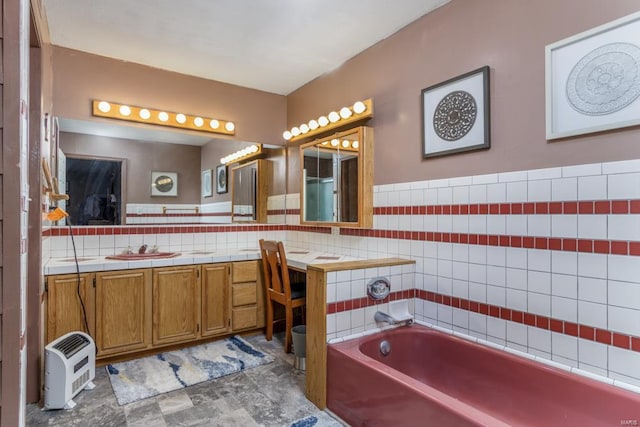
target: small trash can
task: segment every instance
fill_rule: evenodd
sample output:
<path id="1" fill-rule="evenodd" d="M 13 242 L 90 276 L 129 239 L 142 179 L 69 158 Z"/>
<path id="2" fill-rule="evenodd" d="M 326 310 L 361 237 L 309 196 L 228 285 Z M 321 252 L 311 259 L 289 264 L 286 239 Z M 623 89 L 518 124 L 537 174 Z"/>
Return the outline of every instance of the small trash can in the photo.
<path id="1" fill-rule="evenodd" d="M 306 370 L 306 325 L 299 325 L 292 328 L 292 332 L 293 350 L 295 358 L 294 363 L 294 368 L 304 371 Z"/>

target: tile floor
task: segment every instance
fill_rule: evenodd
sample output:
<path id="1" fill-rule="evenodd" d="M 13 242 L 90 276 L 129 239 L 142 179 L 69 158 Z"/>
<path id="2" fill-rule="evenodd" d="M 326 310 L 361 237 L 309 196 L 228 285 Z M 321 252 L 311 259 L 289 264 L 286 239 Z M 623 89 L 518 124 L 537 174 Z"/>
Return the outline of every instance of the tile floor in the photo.
<path id="1" fill-rule="evenodd" d="M 282 334 L 274 336 L 272 342 L 267 342 L 263 335 L 244 337 L 252 344 L 261 350 L 276 357 L 273 363 L 122 406 L 117 403 L 104 367 L 97 368 L 94 382 L 97 386 L 94 390 L 81 392 L 74 400 L 78 405 L 72 410 L 42 411 L 37 404 L 27 405 L 26 426 L 125 426 L 129 427 L 194 426 L 254 426 L 339 427 L 344 425 L 316 407 L 304 397 L 305 373 L 293 368 L 294 355 L 283 353 Z M 314 416 L 318 421 L 314 422 L 308 416 Z"/>

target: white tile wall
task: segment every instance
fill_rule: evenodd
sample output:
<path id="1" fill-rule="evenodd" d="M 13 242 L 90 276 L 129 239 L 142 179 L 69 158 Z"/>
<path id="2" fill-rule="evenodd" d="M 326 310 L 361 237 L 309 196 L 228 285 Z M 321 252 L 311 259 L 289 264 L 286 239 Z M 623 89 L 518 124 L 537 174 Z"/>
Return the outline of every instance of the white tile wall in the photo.
<path id="1" fill-rule="evenodd" d="M 269 236 L 299 247 L 369 258 L 399 256 L 416 260 L 413 272 L 383 271 L 393 275 L 400 289 L 418 288 L 481 302 L 487 302 L 526 312 L 570 321 L 640 337 L 640 257 L 473 245 L 320 234 L 297 231 L 267 232 Z M 374 206 L 423 205 L 481 203 L 635 199 L 640 198 L 640 160 L 582 165 L 376 186 L 374 190 Z M 605 374 L 611 379 L 640 384 L 640 353 L 421 300 L 411 300 L 411 308 L 416 316 L 452 330 L 465 332 L 511 348 L 523 349 L 530 354 L 581 368 L 586 372 Z M 640 241 L 640 214 L 583 215 L 375 215 L 375 228 L 521 236 Z M 238 247 L 252 244 L 259 234 L 231 233 L 207 233 L 197 236 L 157 235 L 156 244 L 181 250 Z M 331 338 L 378 328 L 372 319 L 376 309 L 386 309 L 384 305 L 327 316 L 327 327 Z M 96 236 L 82 236 L 76 243 L 83 257 L 137 245 L 154 237 L 143 235 L 117 235 L 101 240 Z M 365 270 L 348 276 L 335 276 L 327 289 L 329 302 L 362 296 L 365 282 L 374 271 Z M 44 256 L 70 256 L 68 237 L 50 237 L 43 240 Z M 299 193 L 270 199 L 270 209 L 300 209 Z M 286 224 L 299 225 L 299 215 L 284 215 Z"/>

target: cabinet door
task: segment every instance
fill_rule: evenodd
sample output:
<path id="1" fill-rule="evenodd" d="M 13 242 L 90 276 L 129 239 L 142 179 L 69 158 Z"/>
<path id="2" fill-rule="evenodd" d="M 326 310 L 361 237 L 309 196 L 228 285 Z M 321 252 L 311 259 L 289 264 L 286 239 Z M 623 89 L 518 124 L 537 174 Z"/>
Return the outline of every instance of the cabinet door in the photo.
<path id="1" fill-rule="evenodd" d="M 202 336 L 209 336 L 226 333 L 229 329 L 228 304 L 229 272 L 229 264 L 218 264 L 202 265 Z"/>
<path id="2" fill-rule="evenodd" d="M 128 270 L 96 273 L 96 343 L 98 350 L 98 356 L 103 356 L 148 348 L 151 344 L 151 269 L 142 269 L 140 270 Z"/>
<path id="3" fill-rule="evenodd" d="M 193 340 L 199 337 L 199 330 L 201 306 L 200 283 L 200 266 L 181 266 L 177 267 L 157 268 L 153 269 L 153 344 L 155 345 Z"/>
<path id="4" fill-rule="evenodd" d="M 47 281 L 48 286 L 47 297 L 47 343 L 69 332 L 76 331 L 84 331 L 93 336 L 94 326 L 94 302 L 93 273 L 81 273 L 79 277 L 75 274 L 48 276 Z M 80 299 L 81 297 L 84 304 L 90 331 L 86 331 L 84 316 Z"/>

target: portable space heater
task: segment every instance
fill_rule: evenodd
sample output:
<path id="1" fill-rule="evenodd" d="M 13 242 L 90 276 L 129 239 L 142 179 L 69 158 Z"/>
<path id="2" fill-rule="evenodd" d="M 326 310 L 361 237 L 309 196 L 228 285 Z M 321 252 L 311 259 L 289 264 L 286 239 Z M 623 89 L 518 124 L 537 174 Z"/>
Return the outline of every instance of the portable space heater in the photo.
<path id="1" fill-rule="evenodd" d="M 93 339 L 88 335 L 82 332 L 70 332 L 49 343 L 45 348 L 45 400 L 44 409 L 71 409 L 77 405 L 72 399 L 82 390 L 96 388 L 92 381 L 95 377 L 95 347 Z"/>

